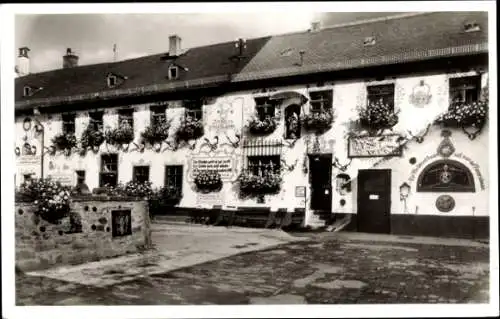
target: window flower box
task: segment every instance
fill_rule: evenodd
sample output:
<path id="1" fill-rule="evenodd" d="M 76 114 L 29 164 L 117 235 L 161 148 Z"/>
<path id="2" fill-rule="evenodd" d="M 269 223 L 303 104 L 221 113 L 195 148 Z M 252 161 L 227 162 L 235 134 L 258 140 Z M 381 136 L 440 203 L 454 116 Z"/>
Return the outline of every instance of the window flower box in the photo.
<path id="1" fill-rule="evenodd" d="M 366 108 L 360 110 L 359 117 L 359 121 L 362 127 L 366 128 L 370 130 L 377 130 L 390 129 L 398 123 L 399 119 L 396 112 L 394 111 L 392 106 L 381 101 L 377 101 L 375 102 L 370 102 Z"/>
<path id="2" fill-rule="evenodd" d="M 141 134 L 142 139 L 147 143 L 148 143 L 153 146 L 153 145 L 157 145 L 162 143 L 163 142 L 167 139 L 169 135 L 170 123 L 166 121 L 162 121 L 156 125 L 151 125 L 146 128 Z"/>
<path id="3" fill-rule="evenodd" d="M 447 112 L 439 116 L 436 120 L 436 122 L 444 126 L 449 127 L 455 127 L 457 128 L 470 126 L 480 128 L 485 124 L 487 118 L 489 105 L 487 101 L 476 101 L 478 102 L 464 103 L 455 103 L 451 104 Z"/>
<path id="4" fill-rule="evenodd" d="M 262 120 L 256 117 L 252 118 L 249 123 L 248 126 L 250 133 L 256 135 L 266 135 L 271 133 L 274 132 L 277 126 L 277 122 L 275 118 L 270 116 L 267 116 Z"/>
<path id="5" fill-rule="evenodd" d="M 302 124 L 305 129 L 309 131 L 314 131 L 319 133 L 324 132 L 331 128 L 333 121 L 333 112 L 328 110 L 322 110 L 320 111 L 310 112 L 302 117 Z"/>
<path id="6" fill-rule="evenodd" d="M 60 150 L 65 151 L 68 156 L 71 150 L 77 146 L 77 140 L 74 134 L 71 134 L 61 133 L 57 135 L 52 139 L 52 142 L 56 150 Z"/>
<path id="7" fill-rule="evenodd" d="M 134 140 L 134 132 L 132 127 L 127 121 L 123 121 L 121 125 L 117 128 L 113 130 L 108 131 L 105 135 L 105 139 L 106 143 L 111 144 L 116 146 L 120 146 L 124 149 L 126 149 L 130 143 Z"/>
<path id="8" fill-rule="evenodd" d="M 250 172 L 244 171 L 238 178 L 240 193 L 241 197 L 256 197 L 267 194 L 274 194 L 279 193 L 281 188 L 282 178 L 279 172 L 266 171 L 259 175 L 251 174 Z"/>
<path id="9" fill-rule="evenodd" d="M 190 116 L 186 116 L 181 122 L 181 124 L 178 129 L 176 135 L 177 139 L 181 141 L 186 141 L 186 142 L 190 140 L 197 139 L 204 135 L 204 129 L 202 121 L 194 118 Z"/>
<path id="10" fill-rule="evenodd" d="M 86 150 L 90 147 L 96 153 L 99 149 L 100 145 L 103 143 L 105 139 L 104 134 L 101 130 L 95 129 L 93 126 L 89 125 L 82 134 L 80 142 L 83 149 Z"/>
<path id="11" fill-rule="evenodd" d="M 70 191 L 69 187 L 63 186 L 58 182 L 48 179 L 36 179 L 21 185 L 17 193 L 18 198 L 31 201 L 38 207 L 37 214 L 43 219 L 52 224 L 57 224 L 60 220 L 68 215 L 70 208 Z"/>
<path id="12" fill-rule="evenodd" d="M 206 193 L 218 191 L 222 188 L 223 184 L 219 172 L 215 171 L 202 171 L 195 174 L 194 182 L 197 188 L 200 192 Z"/>

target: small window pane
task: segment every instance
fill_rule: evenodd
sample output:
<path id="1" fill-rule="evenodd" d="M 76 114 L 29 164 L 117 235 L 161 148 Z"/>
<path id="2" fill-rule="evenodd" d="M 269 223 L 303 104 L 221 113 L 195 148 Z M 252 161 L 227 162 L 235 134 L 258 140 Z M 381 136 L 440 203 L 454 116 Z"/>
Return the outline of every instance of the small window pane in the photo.
<path id="1" fill-rule="evenodd" d="M 368 95 L 368 105 L 373 103 L 382 102 L 393 110 L 394 108 L 394 84 L 387 84 L 383 85 L 375 85 L 367 87 Z"/>
<path id="2" fill-rule="evenodd" d="M 120 125 L 125 122 L 127 122 L 133 129 L 134 125 L 134 117 L 133 119 L 134 110 L 132 109 L 121 109 L 123 110 L 119 110 L 119 123 Z"/>
<path id="3" fill-rule="evenodd" d="M 324 110 L 330 110 L 332 109 L 333 99 L 333 91 L 331 90 L 326 90 L 324 91 L 320 91 L 310 92 L 310 101 L 311 111 L 314 112 L 318 112 Z"/>
<path id="4" fill-rule="evenodd" d="M 144 183 L 149 181 L 149 166 L 134 166 L 133 171 L 133 180 L 140 183 Z"/>
<path id="5" fill-rule="evenodd" d="M 118 158 L 117 154 L 103 154 L 101 157 L 101 162 L 100 183 L 100 187 L 107 185 L 116 186 L 118 181 Z"/>
<path id="6" fill-rule="evenodd" d="M 63 129 L 63 133 L 66 134 L 74 134 L 75 132 L 75 114 L 64 114 L 62 115 Z"/>

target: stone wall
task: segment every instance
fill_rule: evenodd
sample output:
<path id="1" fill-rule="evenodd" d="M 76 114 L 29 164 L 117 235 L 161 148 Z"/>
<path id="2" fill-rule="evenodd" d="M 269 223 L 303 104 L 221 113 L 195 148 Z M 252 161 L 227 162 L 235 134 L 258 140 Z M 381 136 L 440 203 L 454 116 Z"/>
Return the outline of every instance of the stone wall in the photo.
<path id="1" fill-rule="evenodd" d="M 72 201 L 70 215 L 62 219 L 59 224 L 52 224 L 42 219 L 35 214 L 36 206 L 30 203 L 15 203 L 16 267 L 24 271 L 44 269 L 54 266 L 83 263 L 140 251 L 151 246 L 151 238 L 150 221 L 147 201 L 132 200 L 119 200 L 81 199 Z M 130 210 L 131 221 L 129 225 L 125 223 L 113 223 L 113 215 L 117 215 L 116 211 L 126 211 Z M 124 231 L 126 235 L 120 236 L 120 231 Z"/>

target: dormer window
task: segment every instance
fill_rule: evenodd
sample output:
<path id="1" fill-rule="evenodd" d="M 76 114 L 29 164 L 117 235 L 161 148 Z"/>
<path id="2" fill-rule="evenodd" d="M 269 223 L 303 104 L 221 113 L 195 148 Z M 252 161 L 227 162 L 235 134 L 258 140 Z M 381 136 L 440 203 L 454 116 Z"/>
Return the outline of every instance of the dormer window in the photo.
<path id="1" fill-rule="evenodd" d="M 169 67 L 168 72 L 168 78 L 171 79 L 177 79 L 179 74 L 178 73 L 178 67 L 174 65 L 173 65 Z"/>
<path id="2" fill-rule="evenodd" d="M 109 88 L 115 87 L 117 83 L 117 77 L 114 75 L 108 75 L 107 80 L 107 84 Z"/>
<path id="3" fill-rule="evenodd" d="M 475 22 L 470 22 L 472 23 L 466 23 L 464 26 L 464 31 L 467 32 L 477 32 L 481 30 L 481 29 L 479 24 Z"/>
<path id="4" fill-rule="evenodd" d="M 23 95 L 24 97 L 31 96 L 32 92 L 32 88 L 28 86 L 25 86 L 23 89 Z"/>
<path id="5" fill-rule="evenodd" d="M 376 40 L 375 37 L 371 36 L 372 37 L 366 37 L 364 40 L 364 46 L 372 46 L 376 44 Z"/>

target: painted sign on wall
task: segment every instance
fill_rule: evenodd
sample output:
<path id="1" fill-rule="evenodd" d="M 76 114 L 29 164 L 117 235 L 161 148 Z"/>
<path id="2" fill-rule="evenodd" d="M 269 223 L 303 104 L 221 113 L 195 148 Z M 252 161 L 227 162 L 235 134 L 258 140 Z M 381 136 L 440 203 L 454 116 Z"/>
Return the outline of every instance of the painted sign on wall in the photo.
<path id="1" fill-rule="evenodd" d="M 17 160 L 16 166 L 21 174 L 28 173 L 34 173 L 40 170 L 41 160 L 41 156 L 31 156 L 27 155 L 29 156 L 20 156 Z"/>
<path id="2" fill-rule="evenodd" d="M 353 136 L 349 137 L 348 142 L 348 157 L 372 157 L 395 156 L 401 156 L 402 153 L 400 145 L 400 141 L 402 138 L 398 135 L 387 135 L 383 136 Z"/>
<path id="3" fill-rule="evenodd" d="M 222 192 L 218 192 L 216 193 L 197 193 L 197 199 L 196 197 L 197 205 L 198 206 L 208 206 L 210 207 L 216 205 L 223 205 L 224 203 L 224 197 Z"/>
<path id="4" fill-rule="evenodd" d="M 220 173 L 222 181 L 229 181 L 233 179 L 235 175 L 236 171 L 236 167 L 235 158 L 231 156 L 216 156 L 212 157 L 204 156 L 197 156 L 190 159 L 190 174 L 191 178 L 194 178 L 193 173 L 197 171 L 216 171 Z"/>

